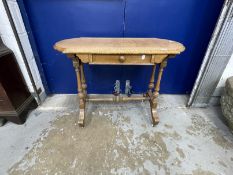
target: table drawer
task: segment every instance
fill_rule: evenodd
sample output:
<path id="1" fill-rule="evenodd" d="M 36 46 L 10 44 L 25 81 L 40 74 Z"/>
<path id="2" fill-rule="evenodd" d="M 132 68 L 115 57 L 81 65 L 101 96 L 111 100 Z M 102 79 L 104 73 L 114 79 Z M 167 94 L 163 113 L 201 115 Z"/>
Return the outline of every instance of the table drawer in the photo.
<path id="1" fill-rule="evenodd" d="M 135 55 L 129 55 L 125 54 L 121 55 L 101 55 L 95 54 L 97 55 L 92 55 L 92 59 L 91 63 L 94 64 L 136 64 L 134 65 L 141 64 L 152 64 L 151 59 L 152 59 L 152 55 L 145 55 L 141 54 Z"/>

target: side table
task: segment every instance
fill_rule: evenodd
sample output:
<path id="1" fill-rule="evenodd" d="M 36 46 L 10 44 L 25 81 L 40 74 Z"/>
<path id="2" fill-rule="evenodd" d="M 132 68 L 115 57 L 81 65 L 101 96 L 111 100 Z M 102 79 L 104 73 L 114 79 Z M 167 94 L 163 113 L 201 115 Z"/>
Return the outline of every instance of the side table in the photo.
<path id="1" fill-rule="evenodd" d="M 159 94 L 161 78 L 162 78 L 163 71 L 167 64 L 168 59 L 174 57 L 184 51 L 185 47 L 181 44 L 175 41 L 153 38 L 75 38 L 71 39 L 68 39 L 57 42 L 53 48 L 65 54 L 72 59 L 73 65 L 76 72 L 79 101 L 79 109 L 80 107 L 78 125 L 84 127 L 85 111 L 86 101 L 118 101 L 141 100 L 150 100 L 151 114 L 152 124 L 153 126 L 159 123 L 159 118 L 157 112 L 157 99 Z M 150 81 L 148 87 L 148 91 L 144 95 L 140 96 L 135 96 L 129 97 L 125 96 L 121 96 L 117 93 L 114 97 L 97 98 L 87 94 L 87 87 L 83 67 L 85 63 L 89 64 L 108 65 L 149 65 L 153 66 L 152 72 L 150 76 Z M 157 82 L 155 77 L 156 67 L 160 68 L 159 69 L 157 77 Z"/>

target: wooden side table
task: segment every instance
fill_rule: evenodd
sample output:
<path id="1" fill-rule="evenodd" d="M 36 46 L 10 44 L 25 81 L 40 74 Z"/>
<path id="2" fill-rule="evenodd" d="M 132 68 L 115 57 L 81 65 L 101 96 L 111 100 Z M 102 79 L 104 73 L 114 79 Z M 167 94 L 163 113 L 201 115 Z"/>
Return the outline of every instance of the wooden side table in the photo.
<path id="1" fill-rule="evenodd" d="M 74 68 L 75 68 L 77 79 L 78 92 L 79 100 L 79 108 L 80 106 L 78 125 L 84 127 L 85 109 L 86 101 L 103 101 L 107 100 L 112 101 L 145 100 L 150 100 L 151 114 L 152 124 L 153 126 L 159 123 L 159 119 L 156 108 L 157 108 L 157 100 L 159 93 L 160 87 L 160 83 L 162 76 L 164 68 L 166 67 L 168 58 L 174 57 L 175 55 L 179 54 L 185 50 L 185 47 L 181 44 L 177 42 L 168 40 L 153 38 L 75 38 L 71 39 L 68 39 L 57 42 L 54 46 L 55 49 L 65 54 L 72 59 Z M 111 65 L 152 65 L 153 67 L 148 87 L 148 91 L 142 96 L 134 96 L 130 97 L 117 95 L 110 98 L 97 98 L 87 95 L 87 87 L 83 67 L 84 63 L 92 64 Z M 157 76 L 157 80 L 155 83 L 155 71 L 158 64 L 159 66 L 159 71 Z"/>

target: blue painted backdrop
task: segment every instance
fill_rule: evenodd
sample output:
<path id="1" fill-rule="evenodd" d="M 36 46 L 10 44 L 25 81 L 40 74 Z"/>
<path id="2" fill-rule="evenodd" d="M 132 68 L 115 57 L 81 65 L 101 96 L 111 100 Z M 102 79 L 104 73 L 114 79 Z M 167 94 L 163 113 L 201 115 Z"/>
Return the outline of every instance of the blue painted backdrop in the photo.
<path id="1" fill-rule="evenodd" d="M 186 51 L 175 59 L 170 60 L 164 74 L 161 86 L 161 93 L 170 93 L 179 94 L 190 93 L 210 38 L 222 6 L 223 0 L 205 0 L 105 0 L 24 0 L 23 3 L 25 7 L 27 15 L 30 25 L 35 40 L 42 65 L 48 85 L 50 93 L 76 93 L 76 81 L 74 72 L 71 61 L 64 56 L 53 49 L 54 43 L 62 39 L 87 36 L 92 37 L 155 37 L 175 40 L 183 43 L 186 47 Z M 139 93 L 144 92 L 147 87 L 151 70 L 150 66 L 141 67 L 135 66 L 91 66 L 85 65 L 85 70 L 87 79 L 89 93 L 112 93 L 114 83 L 117 78 L 122 81 L 122 91 L 124 87 L 123 82 L 127 79 L 131 80 L 135 92 Z"/>

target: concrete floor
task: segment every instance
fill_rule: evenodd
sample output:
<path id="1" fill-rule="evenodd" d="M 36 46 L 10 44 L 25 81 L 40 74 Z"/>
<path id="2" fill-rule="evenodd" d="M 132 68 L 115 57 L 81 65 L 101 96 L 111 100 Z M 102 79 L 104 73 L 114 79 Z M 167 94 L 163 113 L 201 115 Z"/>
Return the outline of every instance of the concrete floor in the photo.
<path id="1" fill-rule="evenodd" d="M 187 96 L 169 95 L 161 95 L 159 99 L 159 113 L 161 120 L 158 126 L 152 127 L 150 121 L 150 115 L 149 104 L 145 102 L 123 103 L 119 104 L 105 103 L 98 104 L 94 103 L 89 104 L 87 109 L 86 128 L 78 128 L 76 115 L 77 111 L 76 106 L 76 97 L 73 95 L 56 95 L 47 99 L 43 105 L 31 112 L 25 125 L 17 125 L 9 123 L 0 128 L 0 175 L 9 174 L 51 174 L 55 175 L 64 174 L 132 174 L 193 174 L 199 175 L 220 174 L 233 175 L 233 136 L 222 120 L 222 116 L 220 108 L 216 107 L 189 109 L 185 107 L 187 100 Z"/>

